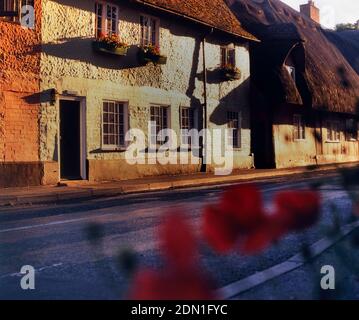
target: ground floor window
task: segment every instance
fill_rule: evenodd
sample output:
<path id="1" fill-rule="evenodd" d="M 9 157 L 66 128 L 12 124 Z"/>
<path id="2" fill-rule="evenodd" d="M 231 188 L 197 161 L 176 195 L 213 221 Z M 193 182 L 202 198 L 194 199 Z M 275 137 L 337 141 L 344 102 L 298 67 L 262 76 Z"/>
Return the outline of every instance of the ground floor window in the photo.
<path id="1" fill-rule="evenodd" d="M 356 141 L 358 138 L 358 129 L 359 129 L 358 125 L 358 121 L 357 121 L 354 119 L 347 119 L 346 122 L 346 137 L 347 141 Z"/>
<path id="2" fill-rule="evenodd" d="M 127 104 L 122 102 L 110 101 L 103 101 L 103 129 L 102 133 L 103 139 L 103 145 L 105 148 L 109 148 L 113 149 L 123 147 L 125 146 L 125 135 L 128 127 L 127 122 Z"/>
<path id="3" fill-rule="evenodd" d="M 169 127 L 169 106 L 152 105 L 150 108 L 151 133 L 151 144 L 155 145 L 164 143 L 163 138 L 165 137 L 159 136 L 159 135 L 162 130 L 170 128 Z"/>
<path id="4" fill-rule="evenodd" d="M 11 21 L 16 22 L 20 22 L 20 19 L 28 12 L 22 12 L 22 7 L 29 5 L 33 7 L 34 7 L 34 0 L 0 0 L 0 18 Z"/>
<path id="5" fill-rule="evenodd" d="M 332 142 L 339 142 L 340 140 L 340 125 L 339 121 L 328 121 L 327 124 L 327 141 Z"/>
<path id="6" fill-rule="evenodd" d="M 294 140 L 305 140 L 305 122 L 303 116 L 298 114 L 295 114 L 293 117 L 293 134 Z"/>
<path id="7" fill-rule="evenodd" d="M 228 129 L 232 129 L 229 138 L 229 144 L 233 146 L 233 148 L 241 148 L 241 114 L 238 112 L 228 111 L 227 114 Z"/>
<path id="8" fill-rule="evenodd" d="M 180 119 L 181 139 L 181 144 L 186 145 L 190 145 L 192 144 L 192 140 L 190 134 L 190 130 L 194 129 L 194 121 L 195 123 L 194 116 L 194 109 L 189 107 L 181 107 L 180 110 Z"/>

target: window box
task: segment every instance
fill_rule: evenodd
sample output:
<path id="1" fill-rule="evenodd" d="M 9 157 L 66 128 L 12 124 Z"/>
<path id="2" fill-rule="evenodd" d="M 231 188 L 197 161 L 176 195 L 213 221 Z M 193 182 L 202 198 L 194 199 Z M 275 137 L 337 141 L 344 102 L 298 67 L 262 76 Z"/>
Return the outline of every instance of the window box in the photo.
<path id="1" fill-rule="evenodd" d="M 241 77 L 241 71 L 236 66 L 236 51 L 234 47 L 230 46 L 224 46 L 226 47 L 221 47 L 221 69 L 222 75 L 224 80 L 228 80 L 230 81 L 235 80 L 239 80 Z"/>
<path id="2" fill-rule="evenodd" d="M 144 46 L 146 47 L 141 47 L 138 53 L 138 59 L 140 64 L 142 65 L 146 65 L 151 62 L 155 64 L 156 65 L 165 65 L 167 62 L 167 57 L 163 55 L 160 54 L 158 47 L 150 46 Z"/>
<path id="3" fill-rule="evenodd" d="M 128 47 L 123 47 L 117 48 L 110 45 L 106 43 L 99 41 L 98 42 L 97 40 L 92 43 L 94 51 L 102 53 L 113 54 L 111 55 L 121 56 L 125 56 L 127 55 Z"/>
<path id="4" fill-rule="evenodd" d="M 224 79 L 231 81 L 236 80 L 240 80 L 241 78 L 241 71 L 237 68 L 229 67 L 225 67 L 221 69 L 223 70 L 222 71 Z"/>

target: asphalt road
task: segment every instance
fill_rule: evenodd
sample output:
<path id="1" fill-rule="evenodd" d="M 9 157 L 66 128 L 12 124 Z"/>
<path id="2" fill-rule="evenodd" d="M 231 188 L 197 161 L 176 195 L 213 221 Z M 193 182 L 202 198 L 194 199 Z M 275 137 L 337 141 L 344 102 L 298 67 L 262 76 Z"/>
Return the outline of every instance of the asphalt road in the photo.
<path id="1" fill-rule="evenodd" d="M 168 210 L 184 206 L 191 222 L 199 228 L 202 206 L 216 201 L 224 188 L 222 187 L 196 188 L 124 196 L 80 202 L 74 202 L 37 206 L 26 206 L 0 209 L 0 299 L 120 299 L 126 296 L 128 279 L 118 267 L 117 259 L 119 251 L 124 248 L 133 248 L 141 264 L 156 268 L 161 268 L 161 259 L 156 243 L 156 232 L 159 220 Z M 351 203 L 338 182 L 339 178 L 333 174 L 322 173 L 312 177 L 297 177 L 258 182 L 268 206 L 274 193 L 282 190 L 307 188 L 309 184 L 319 181 L 323 182 L 321 189 L 323 197 L 322 219 L 317 226 L 301 234 L 291 234 L 259 256 L 246 257 L 236 253 L 226 256 L 218 256 L 205 246 L 201 247 L 201 260 L 204 269 L 214 277 L 218 288 L 284 261 L 301 250 L 303 243 L 311 244 L 323 237 L 323 233 L 332 223 L 329 206 L 336 205 L 342 222 L 347 221 L 350 213 Z M 88 239 L 87 226 L 93 222 L 100 223 L 103 227 L 103 250 L 95 250 Z M 35 290 L 22 290 L 20 286 L 21 275 L 20 270 L 23 265 L 31 265 L 36 269 Z"/>

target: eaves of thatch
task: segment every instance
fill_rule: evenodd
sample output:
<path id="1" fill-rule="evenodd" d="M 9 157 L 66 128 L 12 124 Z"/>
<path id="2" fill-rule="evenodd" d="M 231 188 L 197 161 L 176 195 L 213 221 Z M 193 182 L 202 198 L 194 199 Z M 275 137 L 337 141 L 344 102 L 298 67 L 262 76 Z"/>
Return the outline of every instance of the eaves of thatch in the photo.
<path id="1" fill-rule="evenodd" d="M 328 31 L 324 30 L 315 22 L 278 0 L 226 0 L 229 6 L 245 28 L 259 38 L 261 42 L 252 46 L 252 65 L 253 69 L 252 76 L 256 87 L 263 90 L 269 101 L 274 103 L 285 102 L 303 105 L 317 109 L 343 113 L 358 114 L 359 94 L 359 76 L 355 69 L 354 57 L 359 55 L 357 44 L 353 42 L 349 36 L 328 35 Z M 295 50 L 296 55 L 304 62 L 296 71 L 299 82 L 295 84 L 285 71 L 283 66 L 286 56 Z M 259 61 L 260 67 L 254 65 Z"/>

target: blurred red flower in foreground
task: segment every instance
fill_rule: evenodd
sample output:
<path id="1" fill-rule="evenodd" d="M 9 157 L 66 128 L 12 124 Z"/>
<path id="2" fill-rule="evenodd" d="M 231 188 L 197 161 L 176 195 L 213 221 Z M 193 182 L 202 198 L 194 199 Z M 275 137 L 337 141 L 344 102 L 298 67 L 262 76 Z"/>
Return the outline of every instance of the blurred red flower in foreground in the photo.
<path id="1" fill-rule="evenodd" d="M 309 191 L 284 191 L 275 196 L 276 210 L 273 219 L 277 219 L 276 223 L 282 223 L 283 227 L 289 231 L 301 231 L 313 225 L 319 220 L 320 208 L 320 198 L 317 192 Z"/>
<path id="2" fill-rule="evenodd" d="M 198 243 L 195 235 L 191 227 L 182 214 L 177 212 L 171 214 L 164 222 L 161 226 L 160 233 L 160 241 L 162 252 L 165 258 L 165 265 L 162 270 L 156 271 L 147 269 L 141 270 L 136 274 L 131 288 L 130 299 L 137 300 L 209 300 L 215 298 L 214 294 L 208 280 L 198 266 Z"/>
<path id="3" fill-rule="evenodd" d="M 275 199 L 276 207 L 275 213 L 270 215 L 264 209 L 260 191 L 255 185 L 241 185 L 228 189 L 223 195 L 218 204 L 207 207 L 204 212 L 203 233 L 205 238 L 212 247 L 217 251 L 224 254 L 238 245 L 239 250 L 245 254 L 249 254 L 259 252 L 277 240 L 288 231 L 301 230 L 315 223 L 319 217 L 320 207 L 320 200 L 319 196 L 316 192 L 306 191 L 298 191 L 284 192 L 277 195 Z"/>

